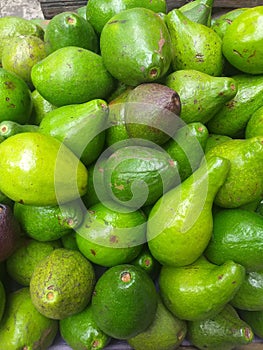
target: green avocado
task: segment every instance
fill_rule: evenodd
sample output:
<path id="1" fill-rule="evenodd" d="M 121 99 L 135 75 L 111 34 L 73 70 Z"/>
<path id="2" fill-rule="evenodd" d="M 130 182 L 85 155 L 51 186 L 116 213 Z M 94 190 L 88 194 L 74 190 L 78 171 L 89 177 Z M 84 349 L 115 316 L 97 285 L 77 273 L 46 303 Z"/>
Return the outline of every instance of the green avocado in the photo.
<path id="1" fill-rule="evenodd" d="M 99 43 L 97 35 L 93 27 L 90 23 L 77 13 L 69 11 L 64 11 L 53 16 L 49 22 L 46 28 L 44 36 L 44 41 L 46 45 L 47 53 L 49 54 L 60 48 L 67 46 L 75 46 L 79 47 L 98 53 L 99 49 Z"/>
<path id="2" fill-rule="evenodd" d="M 214 1 L 215 0 L 194 0 L 196 1 L 192 1 L 188 2 L 180 7 L 179 8 L 180 11 L 189 19 L 194 22 L 202 24 L 207 26 L 210 27 L 211 23 L 212 12 Z"/>
<path id="3" fill-rule="evenodd" d="M 191 321 L 187 323 L 187 336 L 190 342 L 199 349 L 204 350 L 232 350 L 236 346 L 249 344 L 253 341 L 254 337 L 253 331 L 249 325 L 241 319 L 235 309 L 231 305 L 227 304 L 224 309 L 213 317 L 198 321 Z"/>
<path id="4" fill-rule="evenodd" d="M 24 132 L 37 132 L 38 130 L 38 126 L 29 124 L 20 124 L 16 122 L 10 120 L 6 120 L 1 122 L 0 123 L 0 137 L 3 136 L 1 137 L 7 138 L 16 134 Z"/>
<path id="5" fill-rule="evenodd" d="M 51 346 L 55 339 L 58 329 L 58 322 L 46 317 L 37 311 L 33 304 L 30 295 L 29 287 L 23 287 L 9 294 L 7 300 L 4 315 L 0 325 L 0 338 L 5 350 L 28 349 L 44 350 Z"/>
<path id="6" fill-rule="evenodd" d="M 263 6 L 255 6 L 248 9 L 238 16 L 227 29 L 223 38 L 222 51 L 227 60 L 235 67 L 241 71 L 250 74 L 263 74 L 263 50 L 262 46 L 263 34 L 259 28 L 261 27 L 263 18 Z"/>
<path id="7" fill-rule="evenodd" d="M 218 34 L 211 28 L 199 23 L 194 22 L 187 18 L 187 16 L 177 8 L 175 8 L 169 12 L 165 18 L 166 23 L 170 34 L 173 51 L 172 54 L 172 67 L 174 71 L 185 69 L 192 69 L 203 72 L 212 76 L 221 76 L 223 68 L 222 41 Z"/>
<path id="8" fill-rule="evenodd" d="M 210 261 L 216 264 L 222 264 L 228 260 L 232 260 L 244 266 L 247 271 L 260 271 L 263 267 L 262 255 L 263 249 L 263 243 L 261 239 L 263 232 L 263 217 L 258 213 L 238 208 L 233 209 L 225 209 L 220 211 L 214 215 L 213 235 L 206 249 L 205 254 Z"/>
<path id="9" fill-rule="evenodd" d="M 180 177 L 182 182 L 193 173 L 199 166 L 204 155 L 204 151 L 208 137 L 208 130 L 205 125 L 199 122 L 194 122 L 186 125 L 179 129 L 175 134 L 168 142 L 163 145 L 163 148 L 169 155 L 174 161 L 178 163 Z"/>
<path id="10" fill-rule="evenodd" d="M 46 205 L 55 205 L 64 203 L 78 198 L 86 192 L 87 186 L 87 169 L 72 152 L 62 143 L 51 136 L 44 135 L 37 132 L 25 132 L 14 135 L 8 138 L 0 144 L 0 175 L 1 181 L 0 186 L 0 190 L 15 202 L 39 206 Z"/>
<path id="11" fill-rule="evenodd" d="M 263 310 L 255 311 L 242 310 L 238 310 L 239 315 L 241 319 L 245 321 L 251 328 L 255 335 L 256 335 L 261 338 L 263 337 Z"/>
<path id="12" fill-rule="evenodd" d="M 33 105 L 31 93 L 25 81 L 14 73 L 4 69 L 5 68 L 0 68 L 0 121 L 11 120 L 22 124 L 26 124 L 30 117 L 32 111 Z"/>
<path id="13" fill-rule="evenodd" d="M 54 51 L 42 60 L 34 65 L 31 72 L 31 77 L 34 86 L 44 98 L 52 104 L 58 107 L 65 105 L 83 103 L 97 98 L 105 99 L 113 90 L 115 86 L 115 81 L 111 75 L 107 70 L 100 55 L 86 49 L 73 46 L 67 46 Z"/>
<path id="14" fill-rule="evenodd" d="M 166 85 L 177 92 L 179 95 L 181 103 L 181 109 L 180 118 L 186 123 L 196 122 L 207 123 L 224 105 L 228 101 L 235 97 L 238 88 L 234 79 L 229 77 L 215 77 L 200 71 L 192 69 L 182 69 L 173 72 L 168 75 L 165 81 Z"/>
<path id="15" fill-rule="evenodd" d="M 248 121 L 245 131 L 245 138 L 249 138 L 257 136 L 263 136 L 263 106 L 261 106 L 252 114 Z"/>
<path id="16" fill-rule="evenodd" d="M 86 308 L 90 301 L 94 286 L 95 280 L 95 274 L 93 266 L 78 250 L 71 250 L 64 248 L 56 248 L 47 256 L 38 263 L 33 272 L 30 282 L 30 293 L 33 305 L 43 315 L 52 319 L 62 319 L 82 311 Z"/>
<path id="17" fill-rule="evenodd" d="M 244 136 L 246 126 L 251 116 L 258 108 L 262 106 L 263 90 L 263 75 L 258 75 L 254 76 L 246 73 L 232 76 L 237 85 L 237 92 L 235 96 L 223 105 L 221 109 L 217 111 L 215 115 L 208 121 L 207 126 L 210 133 L 220 134 L 236 138 L 243 138 Z"/>
<path id="18" fill-rule="evenodd" d="M 166 265 L 162 267 L 159 278 L 160 293 L 163 301 L 166 306 L 174 315 L 180 319 L 191 321 L 199 321 L 217 315 L 233 297 L 240 287 L 244 280 L 245 276 L 245 268 L 241 265 L 229 260 L 223 264 L 219 265 L 213 264 L 207 260 L 203 255 L 193 263 L 187 266 L 179 267 L 168 266 Z"/>
<path id="19" fill-rule="evenodd" d="M 97 159 L 104 147 L 105 134 L 105 130 L 107 126 L 108 114 L 109 112 L 107 102 L 100 99 L 94 99 L 85 103 L 79 104 L 68 105 L 57 108 L 52 111 L 48 112 L 39 125 L 39 132 L 53 137 L 62 142 L 78 156 L 84 165 L 87 166 Z"/>
<path id="20" fill-rule="evenodd" d="M 215 198 L 215 204 L 224 208 L 236 208 L 242 205 L 247 204 L 262 198 L 263 188 L 263 170 L 261 166 L 263 154 L 263 149 L 262 136 L 245 139 L 232 139 L 216 145 L 209 150 L 206 154 L 206 158 L 217 156 L 223 157 L 229 160 L 231 165 L 228 175 L 225 182 L 219 190 Z"/>
<path id="21" fill-rule="evenodd" d="M 100 38 L 100 45 L 102 58 L 107 70 L 111 73 L 113 77 L 127 85 L 136 86 L 144 82 L 153 82 L 164 76 L 170 67 L 171 59 L 171 45 L 169 32 L 162 18 L 157 14 L 151 10 L 140 7 L 125 10 L 113 16 L 104 26 Z"/>
<path id="22" fill-rule="evenodd" d="M 157 308 L 157 292 L 154 283 L 147 273 L 140 268 L 129 264 L 122 264 L 111 267 L 103 273 L 96 283 L 92 297 L 92 309 L 94 319 L 100 329 L 112 337 L 119 339 L 128 339 L 138 334 L 146 329 L 153 322 Z"/>
<path id="23" fill-rule="evenodd" d="M 98 34 L 100 34 L 105 24 L 116 14 L 123 11 L 131 8 L 140 7 L 146 8 L 151 10 L 157 13 L 166 13 L 167 8 L 167 4 L 165 0 L 116 0 L 112 1 L 106 0 L 88 0 L 86 8 L 86 18 L 92 25 Z"/>

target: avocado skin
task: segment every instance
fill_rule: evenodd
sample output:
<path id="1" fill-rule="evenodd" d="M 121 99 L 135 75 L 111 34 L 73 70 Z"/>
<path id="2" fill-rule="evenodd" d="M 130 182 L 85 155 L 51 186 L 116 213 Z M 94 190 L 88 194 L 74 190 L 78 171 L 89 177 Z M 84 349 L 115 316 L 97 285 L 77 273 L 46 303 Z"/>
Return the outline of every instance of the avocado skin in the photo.
<path id="1" fill-rule="evenodd" d="M 187 322 L 187 336 L 190 342 L 199 349 L 204 350 L 230 350 L 236 346 L 249 344 L 253 341 L 254 337 L 253 331 L 249 325 L 241 319 L 235 309 L 231 305 L 227 304 L 222 311 L 213 317 L 200 321 Z"/>
<path id="2" fill-rule="evenodd" d="M 243 73 L 232 76 L 237 85 L 237 92 L 235 96 L 223 105 L 221 109 L 208 121 L 207 126 L 210 133 L 225 135 L 234 138 L 244 138 L 245 130 L 247 124 L 251 116 L 258 108 L 262 106 L 263 92 L 263 75 L 258 75 L 254 76 L 250 74 Z"/>
<path id="3" fill-rule="evenodd" d="M 18 220 L 14 216 L 12 208 L 6 204 L 0 204 L 0 225 L 1 229 L 0 234 L 1 245 L 0 246 L 0 261 L 6 260 L 15 250 L 18 244 L 18 241 L 21 234 L 21 229 Z"/>
<path id="4" fill-rule="evenodd" d="M 89 50 L 73 46 L 68 46 L 59 49 L 53 52 L 44 59 L 33 66 L 31 73 L 33 84 L 43 97 L 52 104 L 58 107 L 65 105 L 83 103 L 96 98 L 106 98 L 114 89 L 116 81 L 105 68 L 101 56 Z"/>

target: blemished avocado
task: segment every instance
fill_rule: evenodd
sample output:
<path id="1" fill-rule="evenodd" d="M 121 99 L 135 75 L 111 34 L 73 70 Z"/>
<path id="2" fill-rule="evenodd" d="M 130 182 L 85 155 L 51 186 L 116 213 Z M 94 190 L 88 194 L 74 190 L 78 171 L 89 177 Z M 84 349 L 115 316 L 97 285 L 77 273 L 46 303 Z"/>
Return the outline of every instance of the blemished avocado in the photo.
<path id="1" fill-rule="evenodd" d="M 41 344 L 36 349 L 40 350 L 48 348 L 54 342 L 58 329 L 58 322 L 42 315 L 34 306 L 31 299 L 29 289 L 28 287 L 23 287 L 9 294 L 7 298 L 5 311 L 0 326 L 0 331 L 1 347 L 3 344 L 5 350 L 23 349 L 27 348 L 30 349 L 34 349 L 37 344 Z"/>
<path id="2" fill-rule="evenodd" d="M 105 24 L 101 33 L 100 40 L 101 55 L 106 68 L 114 78 L 128 85 L 135 86 L 145 82 L 153 82 L 165 75 L 170 66 L 172 54 L 170 36 L 167 28 L 162 18 L 156 13 L 151 10 L 143 8 L 128 9 L 116 14 Z M 138 37 L 141 40 L 137 41 Z"/>
<path id="3" fill-rule="evenodd" d="M 129 264 L 121 264 L 110 268 L 102 274 L 96 283 L 92 297 L 92 310 L 94 319 L 100 329 L 110 336 L 120 339 L 127 339 L 136 335 L 145 330 L 153 322 L 157 308 L 157 292 L 154 283 L 147 273 L 140 268 Z"/>
<path id="4" fill-rule="evenodd" d="M 36 266 L 30 281 L 30 293 L 33 304 L 38 311 L 45 316 L 52 319 L 62 319 L 82 311 L 89 304 L 93 290 L 95 281 L 95 275 L 93 266 L 78 250 L 69 250 L 65 248 L 59 248 L 54 250 Z"/>

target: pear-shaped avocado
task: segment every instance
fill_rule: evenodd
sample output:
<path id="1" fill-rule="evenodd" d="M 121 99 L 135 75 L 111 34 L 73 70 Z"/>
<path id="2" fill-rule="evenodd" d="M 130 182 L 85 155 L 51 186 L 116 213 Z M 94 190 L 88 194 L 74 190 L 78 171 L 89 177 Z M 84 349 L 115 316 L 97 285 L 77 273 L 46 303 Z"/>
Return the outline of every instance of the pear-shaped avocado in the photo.
<path id="1" fill-rule="evenodd" d="M 33 304 L 30 296 L 29 287 L 23 287 L 14 292 L 10 293 L 7 298 L 6 306 L 2 321 L 0 325 L 0 338 L 5 350 L 24 349 L 34 349 L 34 348 L 41 350 L 47 349 L 54 342 L 58 329 L 58 323 L 56 320 L 52 320 L 39 313 Z M 36 348 L 36 344 L 40 344 Z"/>
<path id="2" fill-rule="evenodd" d="M 214 76 L 221 76 L 223 68 L 222 41 L 220 37 L 210 28 L 202 24 L 193 22 L 189 19 L 178 9 L 172 9 L 167 15 L 165 19 L 170 34 L 173 52 L 172 55 L 172 67 L 174 71 L 184 69 L 194 69 L 208 74 Z"/>
<path id="3" fill-rule="evenodd" d="M 237 91 L 236 95 L 222 106 L 220 110 L 218 110 L 208 122 L 207 125 L 210 133 L 226 135 L 235 138 L 243 138 L 244 136 L 246 126 L 251 116 L 258 108 L 262 106 L 263 92 L 263 75 L 258 75 L 254 76 L 250 74 L 240 74 L 232 76 L 237 85 Z"/>
<path id="4" fill-rule="evenodd" d="M 194 1 L 188 2 L 179 8 L 180 11 L 189 19 L 194 22 L 202 24 L 207 26 L 210 27 L 211 23 L 212 12 L 214 1 L 215 0 L 196 0 Z"/>
<path id="5" fill-rule="evenodd" d="M 147 8 L 157 13 L 166 13 L 167 5 L 165 0 L 150 0 L 152 1 L 144 0 L 116 0 L 112 1 L 106 0 L 91 0 L 87 2 L 86 11 L 86 18 L 92 25 L 98 34 L 100 34 L 105 24 L 116 14 L 120 12 L 131 8 L 140 7 Z"/>
<path id="6" fill-rule="evenodd" d="M 237 346 L 249 344 L 253 341 L 254 337 L 253 331 L 249 325 L 241 319 L 235 309 L 231 305 L 227 304 L 222 311 L 213 317 L 198 321 L 190 321 L 187 325 L 187 335 L 190 342 L 199 349 L 206 350 L 230 350 Z"/>
<path id="7" fill-rule="evenodd" d="M 214 316 L 223 309 L 226 304 L 231 300 L 240 287 L 244 280 L 245 276 L 245 268 L 241 265 L 237 264 L 230 260 L 221 265 L 216 265 L 211 263 L 202 256 L 192 264 L 183 267 L 163 266 L 160 273 L 159 279 L 160 293 L 163 301 L 167 308 L 178 318 L 190 321 L 202 320 Z"/>
<path id="8" fill-rule="evenodd" d="M 121 12 L 115 15 L 105 24 L 100 37 L 100 45 L 103 61 L 108 71 L 118 80 L 128 85 L 136 86 L 144 82 L 153 82 L 164 76 L 170 67 L 171 59 L 171 48 L 170 35 L 163 19 L 157 14 L 151 10 L 143 8 L 133 8 Z"/>
<path id="9" fill-rule="evenodd" d="M 167 141 L 171 137 L 173 136 L 177 129 L 182 126 L 182 120 L 179 118 L 181 109 L 180 97 L 176 91 L 164 85 L 156 83 L 145 83 L 139 85 L 130 91 L 128 94 L 125 106 L 125 125 L 129 138 L 139 138 L 146 139 L 160 145 Z"/>
<path id="10" fill-rule="evenodd" d="M 240 71 L 251 74 L 263 74 L 263 50 L 262 46 L 263 34 L 260 29 L 262 24 L 263 16 L 263 6 L 255 6 L 255 7 L 248 9 L 238 16 L 226 30 L 223 40 L 222 51 L 227 60 L 235 67 L 239 69 Z"/>
<path id="11" fill-rule="evenodd" d="M 32 82 L 35 87 L 44 98 L 52 104 L 58 107 L 60 106 L 87 102 L 90 100 L 97 98 L 105 99 L 112 91 L 115 85 L 115 81 L 105 67 L 101 56 L 89 50 L 73 46 L 66 46 L 55 51 L 33 66 L 31 73 Z"/>
<path id="12" fill-rule="evenodd" d="M 12 208 L 6 204 L 0 204 L 0 228 L 1 226 L 0 235 L 0 261 L 6 260 L 14 252 L 18 245 L 19 237 L 21 233 L 21 229 L 18 220 L 14 216 Z"/>
<path id="13" fill-rule="evenodd" d="M 211 237 L 213 225 L 212 206 L 215 195 L 224 182 L 229 170 L 229 161 L 220 157 L 213 157 L 208 162 L 204 162 L 195 172 L 179 185 L 166 193 L 155 203 L 148 218 L 147 233 L 148 244 L 151 252 L 156 259 L 162 264 L 176 266 L 184 266 L 192 263 L 202 255 Z"/>
<path id="14" fill-rule="evenodd" d="M 216 156 L 224 157 L 230 161 L 231 166 L 225 182 L 219 190 L 214 200 L 215 204 L 225 208 L 235 208 L 262 198 L 263 188 L 263 170 L 261 166 L 263 155 L 263 136 L 246 139 L 231 139 L 228 141 L 218 144 L 206 153 L 206 157 L 208 158 Z"/>
<path id="15" fill-rule="evenodd" d="M 1 191 L 14 201 L 26 204 L 39 205 L 55 205 L 73 200 L 86 193 L 87 179 L 87 171 L 85 167 L 73 153 L 62 143 L 51 136 L 44 135 L 36 132 L 27 132 L 25 133 L 20 133 L 10 137 L 0 144 L 0 176 L 1 180 L 0 187 Z"/>
<path id="16" fill-rule="evenodd" d="M 63 106 L 50 111 L 41 122 L 39 126 L 39 132 L 52 136 L 62 142 L 78 156 L 83 163 L 87 166 L 98 158 L 103 148 L 104 144 L 106 124 L 108 116 L 108 106 L 106 101 L 98 99 L 94 99 L 85 103 Z"/>
<path id="17" fill-rule="evenodd" d="M 233 78 L 225 77 L 214 77 L 208 74 L 192 69 L 183 69 L 170 73 L 165 80 L 166 85 L 177 92 L 180 96 L 181 108 L 180 118 L 186 123 L 197 122 L 206 123 L 223 107 L 225 103 L 234 98 L 237 92 L 237 84 Z"/>

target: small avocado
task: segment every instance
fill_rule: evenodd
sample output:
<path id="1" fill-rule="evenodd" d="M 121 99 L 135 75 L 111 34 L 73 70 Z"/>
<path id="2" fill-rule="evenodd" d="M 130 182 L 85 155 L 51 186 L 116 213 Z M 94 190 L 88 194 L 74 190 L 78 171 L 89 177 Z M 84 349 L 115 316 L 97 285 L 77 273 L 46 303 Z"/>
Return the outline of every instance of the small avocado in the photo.
<path id="1" fill-rule="evenodd" d="M 46 114 L 50 111 L 56 108 L 56 107 L 46 100 L 43 97 L 36 89 L 31 92 L 31 94 L 33 105 L 32 112 L 29 121 L 30 124 L 39 125 Z"/>
<path id="2" fill-rule="evenodd" d="M 187 323 L 187 337 L 190 342 L 199 349 L 204 350 L 231 350 L 237 346 L 249 344 L 254 340 L 254 335 L 250 326 L 240 318 L 235 309 L 228 303 L 224 308 L 224 309 L 213 317 L 198 321 L 192 321 Z"/>
<path id="3" fill-rule="evenodd" d="M 177 318 L 166 308 L 161 299 L 160 295 L 158 295 L 158 302 L 155 317 L 153 321 L 149 327 L 144 331 L 135 336 L 128 339 L 128 344 L 135 350 L 174 350 L 182 343 L 185 338 L 187 330 L 187 326 L 185 321 Z"/>
<path id="4" fill-rule="evenodd" d="M 113 77 L 127 85 L 135 86 L 145 82 L 153 82 L 164 76 L 170 67 L 171 59 L 171 45 L 169 32 L 162 18 L 156 13 L 151 10 L 139 7 L 122 11 L 113 16 L 104 26 L 100 37 L 100 44 L 102 59 L 107 69 Z"/>
<path id="5" fill-rule="evenodd" d="M 111 337 L 104 333 L 97 325 L 94 319 L 92 312 L 92 307 L 90 303 L 84 310 L 76 314 L 63 319 L 59 321 L 59 327 L 61 336 L 72 349 L 79 350 L 100 350 L 104 349 L 110 343 Z"/>
<path id="6" fill-rule="evenodd" d="M 65 248 L 59 248 L 54 250 L 45 258 L 41 260 L 34 270 L 30 282 L 30 293 L 32 301 L 36 309 L 43 315 L 52 319 L 62 319 L 82 311 L 89 304 L 93 290 L 95 281 L 95 273 L 92 265 L 79 251 L 73 250 L 69 250 Z"/>
<path id="7" fill-rule="evenodd" d="M 101 55 L 97 54 L 92 51 L 74 46 L 66 46 L 55 51 L 34 65 L 31 71 L 31 77 L 34 86 L 44 98 L 52 104 L 58 107 L 65 105 L 84 103 L 94 99 L 106 99 L 115 88 L 115 80 L 106 68 Z M 47 79 L 49 83 L 47 84 Z"/>
<path id="8" fill-rule="evenodd" d="M 58 322 L 46 317 L 37 311 L 32 302 L 30 295 L 29 288 L 27 287 L 22 287 L 15 291 L 10 293 L 7 298 L 5 311 L 0 326 L 0 333 L 1 345 L 4 345 L 4 350 L 25 349 L 29 349 L 44 350 L 51 346 L 55 339 L 58 329 Z"/>
<path id="9" fill-rule="evenodd" d="M 1 226 L 0 235 L 0 261 L 6 260 L 15 250 L 18 246 L 19 239 L 21 234 L 21 230 L 20 225 L 18 221 L 14 216 L 12 208 L 6 204 L 0 204 L 0 228 Z"/>
<path id="10" fill-rule="evenodd" d="M 154 283 L 147 273 L 140 268 L 129 264 L 121 264 L 110 268 L 103 273 L 96 283 L 92 297 L 92 310 L 94 319 L 100 329 L 110 336 L 119 339 L 128 339 L 138 334 L 146 329 L 153 322 L 157 308 L 157 292 Z"/>

